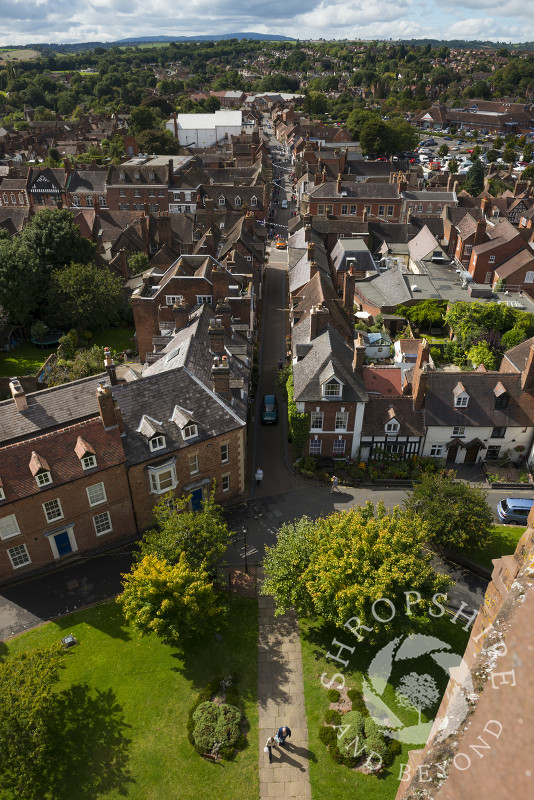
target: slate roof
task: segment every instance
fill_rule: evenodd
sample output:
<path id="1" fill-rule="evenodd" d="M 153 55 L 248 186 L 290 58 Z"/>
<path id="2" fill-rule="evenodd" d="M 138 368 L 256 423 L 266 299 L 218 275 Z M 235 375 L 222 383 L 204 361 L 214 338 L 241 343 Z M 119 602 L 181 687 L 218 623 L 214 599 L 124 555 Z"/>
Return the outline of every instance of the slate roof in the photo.
<path id="1" fill-rule="evenodd" d="M 370 183 L 364 182 L 358 183 L 341 181 L 341 191 L 337 192 L 337 182 L 332 182 L 328 181 L 309 188 L 307 192 L 313 199 L 327 198 L 340 198 L 375 199 L 396 200 L 400 198 L 399 187 L 397 183 Z"/>
<path id="2" fill-rule="evenodd" d="M 105 170 L 75 170 L 70 176 L 67 183 L 67 191 L 71 193 L 83 194 L 84 193 L 94 193 L 106 195 L 106 180 L 107 174 Z"/>
<path id="3" fill-rule="evenodd" d="M 504 353 L 503 359 L 507 360 L 514 367 L 517 372 L 522 372 L 525 368 L 530 352 L 531 345 L 534 345 L 534 337 L 527 339 Z"/>
<path id="4" fill-rule="evenodd" d="M 426 225 L 415 237 L 408 242 L 408 249 L 410 256 L 413 261 L 417 261 L 424 258 L 434 250 L 441 250 L 440 245 Z"/>
<path id="5" fill-rule="evenodd" d="M 393 419 L 390 412 L 394 412 L 394 418 L 399 422 L 400 426 L 397 436 L 422 437 L 425 433 L 425 420 L 423 410 L 413 410 L 413 401 L 411 397 L 398 397 L 392 398 L 372 397 L 365 407 L 362 429 L 362 436 L 385 436 L 385 424 Z"/>
<path id="6" fill-rule="evenodd" d="M 332 322 L 346 338 L 352 338 L 354 329 L 353 324 L 349 318 L 331 284 L 321 273 L 317 272 L 313 278 L 303 287 L 296 297 L 297 304 L 294 308 L 295 317 L 299 320 L 298 324 L 308 317 L 313 307 L 319 305 L 327 308 Z"/>
<path id="7" fill-rule="evenodd" d="M 429 426 L 450 426 L 509 427 L 513 426 L 528 427 L 534 425 L 534 394 L 521 392 L 521 375 L 517 373 L 477 372 L 453 372 L 429 371 L 425 398 L 425 424 Z M 494 389 L 501 382 L 509 396 L 508 408 L 504 409 L 494 409 L 495 401 Z M 470 397 L 467 407 L 454 407 L 453 392 L 460 381 Z"/>
<path id="8" fill-rule="evenodd" d="M 118 428 L 105 430 L 99 418 L 62 428 L 54 432 L 34 437 L 27 441 L 0 448 L 0 473 L 7 502 L 36 494 L 37 489 L 35 479 L 29 466 L 32 458 L 32 451 L 36 451 L 41 461 L 48 465 L 53 481 L 46 489 L 52 489 L 68 482 L 92 475 L 97 483 L 99 472 L 126 461 Z M 76 450 L 78 440 L 81 435 L 90 448 L 88 452 L 96 452 L 97 466 L 91 470 L 84 470 Z"/>
<path id="9" fill-rule="evenodd" d="M 343 272 L 348 270 L 347 259 L 350 259 L 356 262 L 356 267 L 357 271 L 364 270 L 367 272 L 376 273 L 376 266 L 371 254 L 364 241 L 358 238 L 343 238 L 338 240 L 331 252 L 331 256 L 332 264 L 336 272 Z"/>
<path id="10" fill-rule="evenodd" d="M 37 435 L 41 432 L 49 431 L 99 414 L 96 393 L 99 383 L 107 380 L 107 372 L 101 374 L 26 395 L 28 409 L 22 412 L 18 412 L 13 398 L 0 402 L 0 445 Z"/>
<path id="11" fill-rule="evenodd" d="M 344 385 L 341 399 L 345 402 L 366 402 L 368 397 L 361 378 L 352 371 L 353 350 L 344 340 L 334 327 L 328 326 L 322 333 L 310 342 L 311 348 L 304 358 L 293 365 L 294 389 L 294 397 L 297 402 L 320 400 L 327 403 L 329 399 L 321 396 L 321 378 L 325 380 L 332 371 Z M 341 398 L 330 398 L 338 403 Z"/>

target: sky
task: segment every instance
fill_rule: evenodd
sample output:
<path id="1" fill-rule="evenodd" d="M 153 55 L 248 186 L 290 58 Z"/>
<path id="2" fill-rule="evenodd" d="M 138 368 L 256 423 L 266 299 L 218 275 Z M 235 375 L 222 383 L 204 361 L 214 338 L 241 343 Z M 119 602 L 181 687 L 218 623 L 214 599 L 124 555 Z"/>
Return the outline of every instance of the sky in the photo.
<path id="1" fill-rule="evenodd" d="M 409 39 L 414 38 L 457 39 L 476 39 L 510 42 L 534 41 L 534 0 L 394 0 L 295 0 L 291 5 L 285 0 L 193 0 L 175 9 L 169 0 L 0 0 L 0 44 L 4 46 L 44 42 L 64 43 L 92 41 L 112 41 L 133 36 L 154 35 L 184 36 L 245 31 L 281 34 L 303 39 Z"/>

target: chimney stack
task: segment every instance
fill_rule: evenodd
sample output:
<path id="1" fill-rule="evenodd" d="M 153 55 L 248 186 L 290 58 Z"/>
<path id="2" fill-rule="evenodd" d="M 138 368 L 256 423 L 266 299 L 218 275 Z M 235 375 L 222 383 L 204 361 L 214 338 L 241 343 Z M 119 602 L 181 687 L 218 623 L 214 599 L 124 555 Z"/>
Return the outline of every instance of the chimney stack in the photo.
<path id="1" fill-rule="evenodd" d="M 338 194 L 341 194 L 342 188 L 342 180 L 341 175 L 342 174 L 338 173 L 336 185 L 336 189 Z"/>
<path id="2" fill-rule="evenodd" d="M 412 387 L 413 406 L 414 410 L 420 410 L 423 408 L 428 379 L 428 373 L 429 367 L 428 363 L 424 363 L 420 369 L 414 368 Z"/>
<path id="3" fill-rule="evenodd" d="M 99 414 L 104 427 L 107 430 L 116 427 L 118 423 L 115 411 L 115 405 L 110 386 L 105 384 L 104 382 L 100 382 L 97 391 L 97 400 L 99 408 Z"/>
<path id="4" fill-rule="evenodd" d="M 483 219 L 478 221 L 477 220 L 475 233 L 474 238 L 474 245 L 480 244 L 485 241 L 486 223 L 484 219 Z"/>
<path id="5" fill-rule="evenodd" d="M 248 211 L 244 219 L 244 223 L 245 229 L 250 236 L 254 237 L 254 232 L 255 216 L 252 211 Z"/>
<path id="6" fill-rule="evenodd" d="M 208 227 L 211 227 L 214 223 L 214 206 L 213 199 L 209 197 L 205 196 L 204 199 L 204 208 L 206 212 L 206 222 Z"/>
<path id="7" fill-rule="evenodd" d="M 310 341 L 314 339 L 323 332 L 323 330 L 327 327 L 329 320 L 329 314 L 328 309 L 318 305 L 312 307 L 310 315 Z"/>
<path id="8" fill-rule="evenodd" d="M 310 264 L 310 280 L 317 274 L 318 270 L 318 265 L 316 261 L 311 261 Z"/>
<path id="9" fill-rule="evenodd" d="M 111 386 L 117 385 L 116 367 L 114 362 L 111 356 L 111 352 L 109 347 L 104 347 L 104 362 L 106 371 L 108 375 Z"/>
<path id="10" fill-rule="evenodd" d="M 307 244 L 311 242 L 311 238 L 312 232 L 311 225 L 307 224 L 306 224 L 304 228 L 304 240 Z"/>
<path id="11" fill-rule="evenodd" d="M 225 337 L 225 330 L 220 318 L 210 319 L 210 324 L 208 329 L 208 333 L 211 351 L 213 354 L 222 356 L 225 351 L 224 347 Z"/>
<path id="12" fill-rule="evenodd" d="M 21 385 L 19 379 L 16 377 L 12 377 L 10 381 L 9 386 L 12 396 L 15 401 L 16 407 L 19 412 L 27 410 L 28 405 L 25 392 Z"/>
<path id="13" fill-rule="evenodd" d="M 531 344 L 526 364 L 521 376 L 521 387 L 522 391 L 529 392 L 534 389 L 534 345 Z"/>
<path id="14" fill-rule="evenodd" d="M 307 246 L 307 257 L 309 262 L 310 262 L 314 261 L 315 251 L 315 245 L 313 242 L 309 242 Z"/>
<path id="15" fill-rule="evenodd" d="M 360 333 L 354 341 L 354 346 L 353 361 L 352 366 L 353 372 L 361 376 L 363 375 L 363 370 L 365 355 L 365 346 Z"/>
<path id="16" fill-rule="evenodd" d="M 352 265 L 347 273 L 344 274 L 343 291 L 343 306 L 348 312 L 352 314 L 354 310 L 355 273 Z"/>
<path id="17" fill-rule="evenodd" d="M 212 369 L 213 389 L 215 393 L 227 399 L 231 399 L 230 384 L 230 371 L 227 356 L 222 356 L 222 359 L 215 355 L 213 362 Z"/>
<path id="18" fill-rule="evenodd" d="M 174 327 L 176 331 L 180 330 L 186 326 L 189 320 L 189 308 L 187 303 L 182 299 L 179 303 L 174 305 L 172 309 L 174 318 Z"/>

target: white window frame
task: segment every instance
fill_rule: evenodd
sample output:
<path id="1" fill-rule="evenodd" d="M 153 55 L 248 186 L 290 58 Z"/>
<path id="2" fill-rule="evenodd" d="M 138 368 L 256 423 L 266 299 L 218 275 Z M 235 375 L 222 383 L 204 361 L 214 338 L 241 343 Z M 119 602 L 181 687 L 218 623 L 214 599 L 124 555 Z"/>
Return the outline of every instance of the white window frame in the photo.
<path id="1" fill-rule="evenodd" d="M 87 195 L 86 198 L 86 206 L 89 207 L 94 207 L 93 196 L 91 195 Z"/>
<path id="2" fill-rule="evenodd" d="M 206 304 L 212 305 L 213 299 L 212 295 L 197 295 L 196 298 L 197 305 Z"/>
<path id="3" fill-rule="evenodd" d="M 346 443 L 345 439 L 334 439 L 333 446 L 333 455 L 344 456 L 346 448 Z"/>
<path id="4" fill-rule="evenodd" d="M 166 295 L 165 297 L 166 301 L 166 305 L 171 307 L 183 301 L 183 296 L 179 295 Z"/>
<path id="5" fill-rule="evenodd" d="M 454 426 L 452 432 L 452 436 L 455 438 L 465 438 L 465 426 Z"/>
<path id="6" fill-rule="evenodd" d="M 46 470 L 38 472 L 35 476 L 35 480 L 39 488 L 52 484 L 53 480 L 52 479 L 51 472 Z"/>
<path id="7" fill-rule="evenodd" d="M 0 540 L 4 541 L 12 538 L 16 536 L 20 535 L 21 531 L 15 514 L 11 514 L 0 518 Z M 5 523 L 6 520 L 11 520 L 11 530 L 14 532 L 3 533 L 2 523 Z"/>
<path id="8" fill-rule="evenodd" d="M 226 443 L 225 444 L 221 444 L 221 464 L 225 464 L 230 462 L 229 454 L 229 445 L 230 444 Z"/>
<path id="9" fill-rule="evenodd" d="M 185 441 L 194 438 L 198 436 L 198 426 L 196 423 L 190 422 L 182 429 L 182 435 Z M 189 432 L 190 429 L 193 432 Z"/>
<path id="10" fill-rule="evenodd" d="M 199 459 L 198 454 L 189 455 L 189 468 L 190 476 L 198 475 L 200 471 L 199 466 Z"/>
<path id="11" fill-rule="evenodd" d="M 79 207 L 81 204 L 80 197 L 77 195 L 73 195 L 72 202 L 74 207 Z"/>
<path id="12" fill-rule="evenodd" d="M 176 469 L 174 464 L 168 464 L 158 468 L 154 467 L 149 467 L 149 476 L 151 493 L 156 494 L 162 494 L 174 489 L 177 485 Z M 170 484 L 162 487 L 161 483 L 160 476 L 167 473 L 170 473 Z"/>
<path id="13" fill-rule="evenodd" d="M 258 201 L 256 196 L 252 196 L 251 201 L 251 207 L 255 207 L 258 205 Z"/>
<path id="14" fill-rule="evenodd" d="M 462 394 L 455 398 L 455 407 L 459 408 L 463 408 L 468 406 L 469 396 L 465 394 Z"/>
<path id="15" fill-rule="evenodd" d="M 134 192 L 134 197 L 137 198 L 141 198 L 141 190 L 139 189 L 135 189 Z"/>
<path id="16" fill-rule="evenodd" d="M 489 262 L 487 263 L 494 264 L 496 260 L 496 256 L 494 255 L 490 255 L 489 258 Z"/>
<path id="17" fill-rule="evenodd" d="M 337 411 L 335 419 L 335 431 L 348 431 L 348 420 L 349 416 L 348 412 L 342 411 Z"/>
<path id="18" fill-rule="evenodd" d="M 385 429 L 386 433 L 398 433 L 398 432 L 400 428 L 400 424 L 396 420 L 392 420 L 385 425 Z"/>
<path id="19" fill-rule="evenodd" d="M 526 283 L 534 283 L 534 271 L 527 271 L 524 281 Z"/>
<path id="20" fill-rule="evenodd" d="M 120 189 L 119 192 L 119 197 L 123 197 L 122 198 L 126 197 L 126 190 L 124 189 Z"/>
<path id="21" fill-rule="evenodd" d="M 45 515 L 45 518 L 48 524 L 64 518 L 64 514 L 62 508 L 61 502 L 59 498 L 54 498 L 41 504 Z M 46 510 L 47 505 L 51 505 L 56 503 L 55 507 L 58 513 L 52 516 L 51 515 L 51 509 Z"/>
<path id="22" fill-rule="evenodd" d="M 103 482 L 99 482 L 99 483 L 86 487 L 86 491 L 90 508 L 104 503 L 107 502 L 107 496 L 104 484 Z M 99 493 L 98 498 L 100 499 L 92 500 L 91 494 L 91 490 L 94 490 L 94 494 Z"/>
<path id="23" fill-rule="evenodd" d="M 341 397 L 341 383 L 335 378 L 331 378 L 323 384 L 322 388 L 324 397 Z M 334 383 L 338 386 L 338 390 L 335 394 L 333 391 L 329 391 L 328 387 L 332 387 Z"/>
<path id="24" fill-rule="evenodd" d="M 309 451 L 310 455 L 320 455 L 322 450 L 322 440 L 317 438 L 313 439 L 310 439 L 309 447 Z"/>
<path id="25" fill-rule="evenodd" d="M 385 206 L 383 205 L 379 205 L 378 210 L 378 216 L 385 216 Z"/>
<path id="26" fill-rule="evenodd" d="M 29 554 L 26 544 L 23 543 L 8 549 L 7 552 L 13 569 L 17 569 L 26 565 L 32 563 Z M 25 556 L 25 560 L 15 564 L 15 560 L 24 555 Z M 15 556 L 14 551 L 19 551 Z"/>
<path id="27" fill-rule="evenodd" d="M 394 214 L 394 206 L 392 205 L 388 205 L 387 208 L 387 215 L 388 217 L 392 217 Z"/>
<path id="28" fill-rule="evenodd" d="M 311 431 L 322 431 L 324 422 L 324 412 L 320 411 L 311 411 L 310 428 Z"/>
<path id="29" fill-rule="evenodd" d="M 96 455 L 88 453 L 88 454 L 83 455 L 81 459 L 81 463 L 83 470 L 88 470 L 96 467 L 97 465 Z"/>
<path id="30" fill-rule="evenodd" d="M 113 528 L 109 511 L 105 511 L 93 517 L 93 523 L 95 530 L 96 537 L 104 535 L 113 531 Z M 108 524 L 106 528 L 99 531 L 100 522 L 106 520 Z"/>
<path id="31" fill-rule="evenodd" d="M 158 434 L 149 439 L 149 447 L 152 452 L 165 448 L 166 444 L 166 439 L 164 435 Z"/>
<path id="32" fill-rule="evenodd" d="M 430 450 L 430 456 L 433 457 L 441 457 L 443 454 L 443 445 L 441 444 L 432 444 Z"/>
<path id="33" fill-rule="evenodd" d="M 226 475 L 222 475 L 222 492 L 225 493 L 229 491 L 230 491 L 230 474 L 224 474 Z"/>
<path id="34" fill-rule="evenodd" d="M 240 196 L 239 195 L 235 197 L 234 201 L 234 205 L 237 207 L 241 207 L 242 205 L 242 200 Z"/>
<path id="35" fill-rule="evenodd" d="M 342 204 L 341 207 L 341 215 L 347 215 L 348 213 L 348 205 L 346 204 Z"/>
<path id="36" fill-rule="evenodd" d="M 102 208 L 103 208 L 107 207 L 107 203 L 106 196 L 102 195 L 100 196 L 99 197 L 99 203 Z"/>
<path id="37" fill-rule="evenodd" d="M 218 204 L 221 206 L 225 205 L 225 198 L 224 196 L 220 196 L 218 199 Z"/>

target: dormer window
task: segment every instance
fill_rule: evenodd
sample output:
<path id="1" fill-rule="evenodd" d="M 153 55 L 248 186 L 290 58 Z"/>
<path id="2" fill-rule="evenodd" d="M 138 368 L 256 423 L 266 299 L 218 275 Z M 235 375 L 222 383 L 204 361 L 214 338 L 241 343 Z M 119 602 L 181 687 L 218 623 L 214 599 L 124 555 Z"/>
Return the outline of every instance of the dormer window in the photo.
<path id="1" fill-rule="evenodd" d="M 253 207 L 257 206 L 258 203 L 256 195 L 251 198 L 251 206 Z"/>
<path id="2" fill-rule="evenodd" d="M 82 467 L 85 471 L 93 468 L 97 466 L 96 457 L 94 454 L 87 454 L 81 458 Z"/>
<path id="3" fill-rule="evenodd" d="M 153 452 L 164 448 L 166 444 L 165 436 L 159 435 L 152 437 L 149 441 L 149 446 L 151 451 Z"/>
<path id="4" fill-rule="evenodd" d="M 220 196 L 218 200 L 218 204 L 221 206 L 225 205 L 225 198 L 224 196 Z"/>
<path id="5" fill-rule="evenodd" d="M 39 456 L 37 452 L 33 451 L 31 455 L 29 466 L 31 472 L 34 477 L 38 487 L 40 488 L 48 485 L 52 483 L 52 478 L 50 469 L 48 464 L 43 457 Z"/>
<path id="6" fill-rule="evenodd" d="M 333 378 L 323 384 L 323 393 L 325 397 L 337 397 L 341 396 L 341 384 L 337 379 Z"/>
<path id="7" fill-rule="evenodd" d="M 80 436 L 79 436 L 76 443 L 75 452 L 81 463 L 83 470 L 89 470 L 95 468 L 97 465 L 96 455 L 94 450 L 91 445 Z"/>
<path id="8" fill-rule="evenodd" d="M 136 180 L 140 180 L 141 176 L 138 170 L 134 174 L 134 179 Z"/>
<path id="9" fill-rule="evenodd" d="M 456 386 L 453 391 L 454 400 L 454 404 L 456 408 L 467 407 L 469 400 L 469 396 L 461 382 L 459 382 Z"/>
<path id="10" fill-rule="evenodd" d="M 400 429 L 400 425 L 396 419 L 392 419 L 386 424 L 385 429 L 386 433 L 398 433 L 399 429 Z"/>
<path id="11" fill-rule="evenodd" d="M 52 477 L 50 471 L 43 470 L 39 472 L 35 475 L 35 479 L 38 486 L 41 487 L 48 485 L 52 483 Z"/>
<path id="12" fill-rule="evenodd" d="M 494 408 L 503 410 L 507 408 L 509 403 L 509 396 L 504 386 L 500 380 L 495 387 L 493 391 L 494 395 Z"/>
<path id="13" fill-rule="evenodd" d="M 149 175 L 149 179 L 151 180 L 155 180 L 155 174 L 154 172 L 150 172 Z"/>
<path id="14" fill-rule="evenodd" d="M 126 173 L 124 172 L 120 172 L 119 176 L 120 180 L 124 181 L 126 178 Z"/>
<path id="15" fill-rule="evenodd" d="M 235 199 L 235 205 L 236 207 L 240 207 L 242 204 L 241 198 L 238 196 L 236 196 Z"/>
<path id="16" fill-rule="evenodd" d="M 187 440 L 196 437 L 198 434 L 198 425 L 194 423 L 190 423 L 183 428 L 182 433 L 184 440 Z"/>

